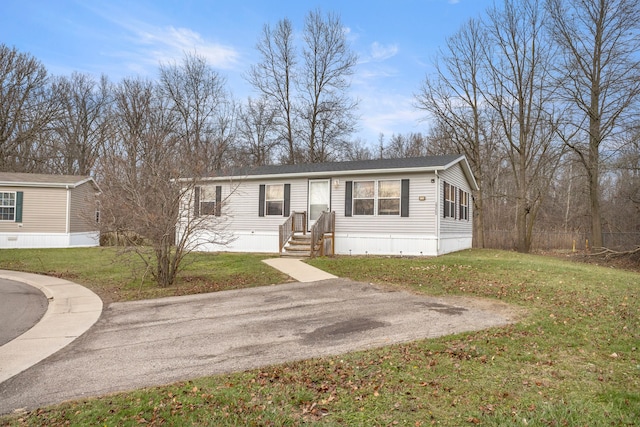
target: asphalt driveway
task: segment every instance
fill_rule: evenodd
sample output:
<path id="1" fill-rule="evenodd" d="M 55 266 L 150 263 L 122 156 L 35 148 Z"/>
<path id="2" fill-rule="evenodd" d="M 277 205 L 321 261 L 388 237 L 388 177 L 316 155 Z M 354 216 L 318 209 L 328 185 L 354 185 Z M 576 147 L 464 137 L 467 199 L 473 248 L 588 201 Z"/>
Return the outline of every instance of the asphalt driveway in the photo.
<path id="1" fill-rule="evenodd" d="M 115 304 L 109 305 L 92 329 L 63 349 L 29 369 L 0 384 L 0 414 L 20 409 L 31 409 L 68 400 L 157 385 L 209 375 L 245 370 L 267 365 L 382 346 L 390 344 L 503 325 L 515 321 L 512 310 L 508 306 L 495 302 L 448 298 L 431 298 L 342 279 L 306 283 L 293 283 L 234 291 Z"/>

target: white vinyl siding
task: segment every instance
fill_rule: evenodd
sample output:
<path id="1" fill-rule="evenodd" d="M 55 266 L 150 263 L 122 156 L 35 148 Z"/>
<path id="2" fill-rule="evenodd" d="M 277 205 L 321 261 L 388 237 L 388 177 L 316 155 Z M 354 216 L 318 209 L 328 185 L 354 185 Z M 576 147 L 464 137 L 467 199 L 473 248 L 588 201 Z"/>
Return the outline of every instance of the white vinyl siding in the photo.
<path id="1" fill-rule="evenodd" d="M 441 195 L 443 202 L 440 207 L 440 231 L 443 236 L 452 235 L 467 235 L 471 236 L 472 230 L 472 221 L 470 220 L 472 216 L 471 196 L 470 194 L 471 190 L 460 165 L 456 164 L 447 170 L 440 173 L 441 181 Z M 450 217 L 444 217 L 444 184 L 445 182 L 451 185 L 457 189 L 452 195 L 455 199 L 455 204 Z M 469 220 L 460 220 L 460 190 L 469 194 L 468 199 L 468 212 Z"/>
<path id="2" fill-rule="evenodd" d="M 332 210 L 336 212 L 336 233 L 353 234 L 379 234 L 388 236 L 392 234 L 405 234 L 409 235 L 418 233 L 435 236 L 436 224 L 435 211 L 436 195 L 436 184 L 430 181 L 436 177 L 434 173 L 407 173 L 391 175 L 376 174 L 352 177 L 342 176 L 337 180 L 338 184 L 332 184 Z M 347 181 L 357 182 L 368 181 L 399 181 L 403 179 L 409 179 L 409 217 L 403 217 L 396 215 L 377 215 L 373 216 L 363 215 L 354 215 L 350 217 L 345 217 L 345 190 Z"/>

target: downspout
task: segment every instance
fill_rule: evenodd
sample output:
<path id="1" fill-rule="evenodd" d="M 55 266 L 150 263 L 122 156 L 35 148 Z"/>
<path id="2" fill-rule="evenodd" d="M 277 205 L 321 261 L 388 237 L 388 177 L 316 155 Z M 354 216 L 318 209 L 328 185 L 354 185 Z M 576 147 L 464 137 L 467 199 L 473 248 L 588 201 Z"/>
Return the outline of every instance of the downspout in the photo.
<path id="1" fill-rule="evenodd" d="M 436 255 L 440 255 L 440 203 L 439 203 L 441 199 L 440 194 L 440 190 L 438 170 L 435 170 L 436 181 L 436 201 L 435 205 L 436 225 L 436 235 L 437 251 Z"/>

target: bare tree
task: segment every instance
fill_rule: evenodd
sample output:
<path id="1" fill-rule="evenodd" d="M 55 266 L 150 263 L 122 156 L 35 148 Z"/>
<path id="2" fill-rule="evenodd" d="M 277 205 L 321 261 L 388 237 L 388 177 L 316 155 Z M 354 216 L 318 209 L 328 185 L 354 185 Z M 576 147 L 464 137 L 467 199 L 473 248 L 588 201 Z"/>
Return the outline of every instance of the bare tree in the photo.
<path id="1" fill-rule="evenodd" d="M 292 23 L 287 19 L 279 21 L 274 30 L 268 25 L 264 26 L 262 36 L 256 46 L 261 56 L 261 62 L 252 66 L 246 78 L 260 94 L 266 98 L 268 102 L 276 106 L 274 117 L 274 123 L 277 129 L 280 139 L 285 145 L 287 163 L 294 164 L 296 151 L 294 121 L 294 72 L 297 61 L 293 38 L 294 38 Z"/>
<path id="2" fill-rule="evenodd" d="M 173 102 L 163 97 L 157 86 L 151 82 L 139 79 L 125 79 L 114 89 L 114 107 L 112 116 L 113 132 L 110 136 L 109 143 L 101 157 L 99 172 L 102 191 L 101 200 L 101 223 L 103 232 L 116 232 L 138 254 L 150 273 L 161 287 L 173 284 L 184 260 L 185 255 L 196 248 L 191 238 L 201 227 L 212 225 L 194 221 L 176 237 L 176 227 L 181 201 L 194 195 L 195 177 L 202 175 L 204 164 L 188 153 L 184 153 L 179 131 L 183 127 L 179 117 L 172 113 Z M 194 179 L 179 182 L 179 178 L 184 178 L 186 171 L 193 174 Z M 221 235 L 214 227 L 210 239 L 221 239 Z M 223 239 L 214 243 L 224 243 Z"/>
<path id="3" fill-rule="evenodd" d="M 47 159 L 37 155 L 41 152 L 40 139 L 57 112 L 57 107 L 50 93 L 46 68 L 38 60 L 28 54 L 21 53 L 14 48 L 10 48 L 4 44 L 0 44 L 0 170 L 5 171 L 30 172 L 48 172 Z"/>
<path id="4" fill-rule="evenodd" d="M 191 156 L 193 161 L 199 160 L 207 165 L 207 173 L 221 168 L 226 151 L 230 145 L 229 136 L 232 132 L 231 128 L 233 121 L 234 107 L 230 104 L 224 88 L 225 82 L 223 78 L 207 64 L 205 58 L 192 54 L 185 54 L 182 64 L 160 65 L 160 89 L 170 108 L 177 118 L 176 136 L 179 138 L 183 153 Z"/>
<path id="5" fill-rule="evenodd" d="M 384 158 L 396 158 L 419 157 L 428 155 L 428 142 L 426 137 L 420 133 L 410 133 L 406 134 L 392 134 L 389 142 L 384 151 Z"/>
<path id="6" fill-rule="evenodd" d="M 548 88 L 553 88 L 552 63 L 553 56 L 552 47 L 543 30 L 544 15 L 536 0 L 513 1 L 506 0 L 503 9 L 494 8 L 489 13 L 488 27 L 490 44 L 494 49 L 486 56 L 489 60 L 489 93 L 485 99 L 497 115 L 514 179 L 517 239 L 517 249 L 522 252 L 529 252 L 531 245 L 533 228 L 541 203 L 560 157 L 554 139 L 557 124 L 552 102 L 553 94 Z"/>
<path id="7" fill-rule="evenodd" d="M 635 0 L 547 0 L 546 4 L 550 19 L 550 30 L 556 43 L 560 46 L 562 53 L 561 73 L 565 76 L 560 82 L 563 96 L 569 107 L 567 112 L 574 119 L 570 124 L 570 128 L 563 136 L 566 145 L 577 154 L 588 175 L 592 242 L 595 247 L 603 246 L 600 184 L 602 164 L 601 154 L 608 141 L 621 129 L 620 125 L 629 120 L 637 120 L 638 106 L 640 91 L 640 60 L 638 56 L 640 49 L 640 4 Z"/>
<path id="8" fill-rule="evenodd" d="M 489 194 L 485 182 L 494 171 L 491 160 L 497 151 L 495 134 L 491 125 L 494 118 L 484 99 L 486 73 L 488 66 L 488 61 L 486 47 L 489 42 L 485 28 L 479 20 L 469 20 L 452 36 L 447 39 L 445 50 L 441 50 L 435 64 L 435 72 L 433 78 L 427 78 L 416 97 L 418 108 L 424 110 L 435 123 L 434 127 L 445 142 L 450 141 L 454 147 L 447 147 L 447 152 L 451 150 L 465 154 L 470 164 L 480 189 L 473 197 L 474 227 L 475 240 L 478 247 L 484 247 L 485 213 L 484 201 Z"/>
<path id="9" fill-rule="evenodd" d="M 347 144 L 346 143 L 344 150 L 341 154 L 340 160 L 349 161 L 370 160 L 375 158 L 375 154 L 370 147 L 367 146 L 366 142 L 360 139 L 356 139 Z"/>
<path id="10" fill-rule="evenodd" d="M 71 77 L 59 77 L 53 84 L 53 90 L 60 102 L 60 111 L 56 118 L 51 125 L 48 140 L 50 147 L 51 157 L 57 160 L 55 167 L 55 172 L 72 175 L 90 175 L 105 142 L 108 125 L 108 110 L 110 106 L 110 90 L 107 78 L 103 76 L 97 84 L 90 75 L 72 73 Z"/>
<path id="11" fill-rule="evenodd" d="M 350 49 L 344 28 L 339 17 L 334 14 L 323 15 L 320 9 L 309 13 L 306 18 L 303 34 L 305 44 L 303 50 L 303 65 L 298 82 L 300 89 L 300 116 L 305 125 L 300 129 L 305 146 L 303 151 L 307 161 L 314 163 L 329 160 L 336 148 L 340 146 L 353 131 L 355 126 L 354 112 L 358 104 L 348 96 L 347 91 L 350 85 L 349 78 L 353 73 L 357 60 L 357 55 Z"/>
<path id="12" fill-rule="evenodd" d="M 278 140 L 275 125 L 276 110 L 269 104 L 266 97 L 262 97 L 256 100 L 248 98 L 245 108 L 240 108 L 238 119 L 239 121 L 238 129 L 240 153 L 244 161 L 240 161 L 245 165 L 252 166 L 267 165 L 272 163 L 273 151 L 278 144 Z"/>

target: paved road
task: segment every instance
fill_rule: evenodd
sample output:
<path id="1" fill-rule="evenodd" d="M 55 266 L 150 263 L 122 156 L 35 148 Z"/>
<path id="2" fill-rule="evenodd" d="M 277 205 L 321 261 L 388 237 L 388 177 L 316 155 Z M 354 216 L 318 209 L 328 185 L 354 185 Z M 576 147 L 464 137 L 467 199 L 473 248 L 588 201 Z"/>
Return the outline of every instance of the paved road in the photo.
<path id="1" fill-rule="evenodd" d="M 0 347 L 27 331 L 39 321 L 47 310 L 48 304 L 47 299 L 43 293 L 35 287 L 22 283 L 10 280 L 0 279 Z"/>
<path id="2" fill-rule="evenodd" d="M 67 400 L 156 385 L 221 373 L 244 370 L 272 364 L 381 346 L 418 339 L 502 325 L 514 321 L 508 307 L 497 303 L 477 303 L 472 301 L 424 297 L 400 291 L 393 291 L 343 279 L 306 283 L 294 283 L 200 295 L 111 304 L 103 312 L 102 316 L 92 329 L 65 348 L 31 368 L 0 384 L 0 414 L 23 408 L 31 409 Z"/>

